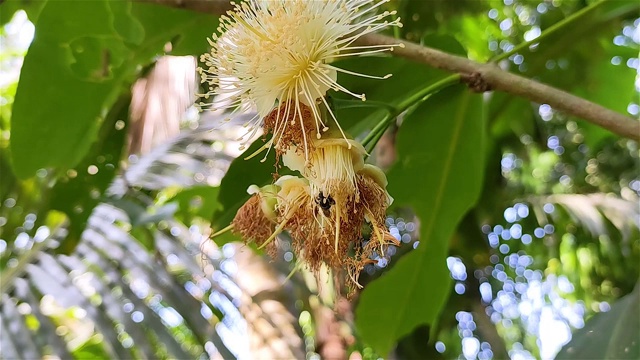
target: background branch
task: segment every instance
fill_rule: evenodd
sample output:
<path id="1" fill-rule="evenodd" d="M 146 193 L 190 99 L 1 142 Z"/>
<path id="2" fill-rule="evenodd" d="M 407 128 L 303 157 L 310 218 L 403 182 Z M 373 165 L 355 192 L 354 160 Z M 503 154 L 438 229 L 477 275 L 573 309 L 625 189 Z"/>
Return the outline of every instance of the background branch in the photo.
<path id="1" fill-rule="evenodd" d="M 472 74 L 480 78 L 487 88 L 519 96 L 540 104 L 547 104 L 557 110 L 569 115 L 576 116 L 619 135 L 638 141 L 640 137 L 640 121 L 551 86 L 503 70 L 494 64 L 483 64 L 461 57 L 410 42 L 379 34 L 367 34 L 358 39 L 357 44 L 362 45 L 389 45 L 403 43 L 405 48 L 396 47 L 392 54 L 429 65 L 446 71 L 468 75 Z M 215 14 L 221 14 L 232 8 L 227 0 L 138 0 L 145 2 Z"/>

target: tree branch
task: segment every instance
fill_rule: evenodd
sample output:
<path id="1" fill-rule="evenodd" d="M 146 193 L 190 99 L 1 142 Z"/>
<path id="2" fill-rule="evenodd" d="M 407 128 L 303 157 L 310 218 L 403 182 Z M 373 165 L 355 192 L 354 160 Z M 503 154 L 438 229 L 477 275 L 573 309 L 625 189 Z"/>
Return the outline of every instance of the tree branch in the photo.
<path id="1" fill-rule="evenodd" d="M 475 83 L 480 82 L 488 88 L 522 97 L 537 103 L 549 105 L 553 108 L 566 114 L 576 116 L 619 135 L 638 141 L 640 140 L 640 121 L 614 111 L 551 86 L 502 70 L 494 64 L 484 64 L 475 62 L 466 58 L 454 55 L 406 41 L 379 34 L 367 34 L 357 40 L 357 45 L 391 45 L 400 43 L 405 44 L 403 48 L 395 47 L 393 54 L 405 58 L 447 71 L 473 77 Z M 137 0 L 169 6 L 214 14 L 221 14 L 231 9 L 230 3 L 225 0 Z"/>
<path id="2" fill-rule="evenodd" d="M 183 9 L 186 9 L 198 12 L 208 13 L 214 15 L 220 15 L 225 13 L 233 8 L 229 0 L 138 0 L 136 1 L 147 3 L 152 3 L 160 5 Z"/>
<path id="3" fill-rule="evenodd" d="M 404 44 L 404 48 L 395 47 L 394 51 L 395 55 L 430 65 L 443 70 L 465 74 L 479 74 L 484 83 L 493 89 L 522 97 L 541 104 L 547 104 L 559 111 L 582 118 L 587 121 L 602 127 L 622 136 L 636 140 L 640 140 L 640 121 L 634 119 L 584 99 L 550 86 L 503 70 L 493 64 L 481 64 L 463 57 L 453 55 L 428 47 L 378 34 L 370 34 L 360 38 L 357 42 L 361 45 L 396 44 L 400 43 Z"/>

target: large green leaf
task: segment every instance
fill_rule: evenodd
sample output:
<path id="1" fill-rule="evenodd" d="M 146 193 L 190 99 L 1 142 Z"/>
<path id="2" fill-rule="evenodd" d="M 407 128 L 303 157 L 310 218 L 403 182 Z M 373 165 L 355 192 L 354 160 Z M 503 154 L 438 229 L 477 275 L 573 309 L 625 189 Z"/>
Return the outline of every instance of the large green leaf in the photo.
<path id="1" fill-rule="evenodd" d="M 81 239 L 81 235 L 94 208 L 103 200 L 105 191 L 114 178 L 120 167 L 120 159 L 124 147 L 126 136 L 124 129 L 116 125 L 118 119 L 124 118 L 128 115 L 130 97 L 126 93 L 114 105 L 102 125 L 100 141 L 96 142 L 89 153 L 81 162 L 76 171 L 70 171 L 61 177 L 52 190 L 50 204 L 51 208 L 65 212 L 70 219 L 69 234 L 58 249 L 58 250 L 69 255 Z"/>
<path id="2" fill-rule="evenodd" d="M 534 135 L 535 131 L 535 118 L 534 105 L 529 101 L 525 99 L 514 97 L 509 94 L 499 92 L 495 92 L 491 96 L 490 102 L 488 103 L 487 118 L 490 133 L 492 137 L 498 139 L 514 135 L 519 137 L 524 134 Z"/>
<path id="3" fill-rule="evenodd" d="M 585 327 L 575 332 L 570 342 L 561 350 L 555 359 L 640 359 L 640 282 L 631 294 L 626 295 L 614 304 L 609 312 L 597 314 L 586 323 Z"/>
<path id="4" fill-rule="evenodd" d="M 27 15 L 29 19 L 32 23 L 36 23 L 39 13 L 44 5 L 46 4 L 46 0 L 41 1 L 19 0 L 7 0 L 0 3 L 0 25 L 3 26 L 9 22 L 13 17 L 15 13 L 19 10 L 23 10 Z"/>
<path id="5" fill-rule="evenodd" d="M 144 42 L 145 46 L 140 48 L 138 52 L 143 56 L 145 51 L 149 56 L 153 56 L 157 49 L 162 49 L 167 42 L 171 41 L 172 47 L 170 55 L 189 55 L 198 56 L 210 47 L 206 39 L 215 32 L 218 25 L 218 17 L 214 15 L 173 8 L 138 2 L 133 2 L 131 12 L 143 26 L 146 34 Z"/>
<path id="6" fill-rule="evenodd" d="M 155 55 L 162 52 L 166 42 L 174 41 L 174 53 L 198 55 L 208 46 L 205 37 L 215 30 L 218 21 L 215 16 L 162 7 L 149 4 L 99 0 L 95 1 L 49 1 L 40 14 L 34 40 L 25 59 L 13 109 L 11 143 L 13 165 L 17 175 L 23 178 L 31 177 L 39 168 L 57 167 L 64 171 L 77 165 L 87 152 L 95 139 L 103 116 L 124 85 L 132 80 L 139 66 L 151 63 Z"/>
<path id="7" fill-rule="evenodd" d="M 40 14 L 34 40 L 25 58 L 13 107 L 11 145 L 13 164 L 16 174 L 23 179 L 32 176 L 38 169 L 51 166 L 67 169 L 75 165 L 84 157 L 97 134 L 101 119 L 106 112 L 107 99 L 113 97 L 120 84 L 126 61 L 132 55 L 128 46 L 131 39 L 139 38 L 141 29 L 135 26 L 129 27 L 126 32 L 118 32 L 114 26 L 112 6 L 106 1 L 49 1 Z"/>
<path id="8" fill-rule="evenodd" d="M 380 354 L 387 354 L 396 340 L 409 333 L 418 325 L 435 322 L 448 297 L 451 282 L 446 263 L 449 241 L 462 217 L 475 203 L 479 196 L 483 179 L 484 116 L 481 96 L 470 93 L 463 85 L 449 88 L 429 98 L 406 118 L 398 133 L 397 146 L 399 161 L 389 173 L 389 190 L 399 205 L 411 205 L 420 219 L 420 244 L 418 248 L 399 260 L 393 268 L 379 279 L 373 282 L 364 290 L 356 314 L 358 328 L 365 340 Z"/>
<path id="9" fill-rule="evenodd" d="M 599 55 L 599 60 L 588 63 L 585 72 L 582 83 L 577 83 L 572 92 L 579 96 L 621 113 L 627 114 L 627 108 L 630 103 L 640 103 L 640 93 L 636 90 L 635 81 L 636 69 L 627 66 L 627 61 L 638 56 L 638 50 L 608 44 L 603 46 L 603 53 Z M 601 127 L 582 121 L 581 127 L 585 135 L 585 141 L 588 145 L 597 146 L 600 141 L 608 137 L 616 137 L 613 133 Z"/>
<path id="10" fill-rule="evenodd" d="M 437 31 L 443 19 L 455 19 L 462 13 L 471 13 L 482 12 L 487 6 L 488 1 L 460 0 L 433 0 L 427 1 L 401 0 L 395 2 L 400 16 L 403 20 L 404 25 L 402 29 L 403 37 L 414 41 L 427 31 Z"/>

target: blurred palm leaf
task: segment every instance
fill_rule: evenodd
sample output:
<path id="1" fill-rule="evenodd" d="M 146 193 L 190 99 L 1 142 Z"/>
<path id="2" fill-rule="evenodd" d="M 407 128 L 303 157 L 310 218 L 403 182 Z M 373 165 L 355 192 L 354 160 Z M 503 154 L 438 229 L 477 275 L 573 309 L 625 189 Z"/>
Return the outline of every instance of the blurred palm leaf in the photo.
<path id="1" fill-rule="evenodd" d="M 546 241 L 540 242 L 541 247 L 556 259 L 548 262 L 546 270 L 566 277 L 575 285 L 574 299 L 580 299 L 588 307 L 594 306 L 611 294 L 624 294 L 630 292 L 636 283 L 637 277 L 628 275 L 638 273 L 638 262 L 631 260 L 638 257 L 640 250 L 640 211 L 637 202 L 603 193 L 591 194 L 559 194 L 543 197 L 532 198 L 531 202 L 539 224 L 544 226 L 544 231 L 538 229 L 538 234 L 545 237 Z"/>
<path id="2" fill-rule="evenodd" d="M 67 234 L 65 223 L 54 229 L 43 228 L 27 241 L 15 242 L 3 273 L 1 319 L 3 357 L 31 359 L 51 355 L 67 358 L 95 357 L 100 358 L 234 358 L 246 350 L 237 340 L 248 337 L 244 316 L 238 308 L 260 308 L 261 304 L 247 305 L 253 301 L 253 293 L 237 286 L 236 280 L 222 262 L 234 262 L 208 242 L 201 252 L 200 245 L 206 238 L 197 228 L 185 226 L 172 217 L 178 204 L 170 204 L 154 211 L 154 200 L 148 193 L 173 186 L 183 188 L 200 184 L 217 184 L 233 156 L 214 150 L 213 144 L 226 138 L 219 132 L 211 131 L 215 125 L 203 124 L 194 130 L 190 130 L 141 157 L 131 157 L 129 167 L 110 187 L 108 200 L 94 209 L 78 246 L 71 255 L 57 255 L 54 250 Z M 294 331 L 287 334 L 295 336 L 300 333 L 297 318 L 300 310 L 286 306 L 279 311 L 294 311 L 285 318 Z M 298 342 L 286 341 L 285 345 L 296 344 L 296 348 L 284 353 L 305 356 L 302 341 L 297 336 Z M 261 309 L 257 316 L 269 319 L 270 311 Z"/>
<path id="3" fill-rule="evenodd" d="M 559 194 L 542 197 L 536 197 L 531 199 L 532 204 L 536 207 L 538 217 L 540 223 L 545 223 L 545 220 L 540 221 L 545 216 L 542 207 L 549 203 L 561 206 L 567 213 L 573 222 L 579 224 L 589 232 L 595 238 L 602 234 L 615 235 L 611 234 L 612 230 L 617 231 L 621 236 L 624 241 L 628 241 L 637 230 L 640 229 L 640 209 L 636 201 L 632 201 L 602 193 L 595 193 L 593 194 Z M 614 226 L 608 226 L 610 224 Z"/>

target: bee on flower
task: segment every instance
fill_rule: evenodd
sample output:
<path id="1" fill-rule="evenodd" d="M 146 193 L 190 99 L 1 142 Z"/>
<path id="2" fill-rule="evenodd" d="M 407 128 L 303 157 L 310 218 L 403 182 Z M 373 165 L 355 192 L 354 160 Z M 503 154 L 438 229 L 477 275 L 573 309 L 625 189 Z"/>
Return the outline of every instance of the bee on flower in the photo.
<path id="1" fill-rule="evenodd" d="M 386 11 L 378 14 L 378 8 L 388 0 L 272 0 L 262 1 L 252 0 L 236 4 L 234 9 L 220 19 L 219 35 L 214 34 L 210 40 L 211 51 L 201 56 L 202 66 L 199 70 L 202 82 L 207 84 L 209 90 L 201 96 L 205 99 L 213 98 L 210 106 L 214 108 L 233 109 L 232 113 L 257 109 L 257 115 L 245 124 L 247 131 L 243 138 L 246 142 L 262 128 L 264 118 L 271 117 L 264 129 L 273 134 L 266 147 L 286 150 L 291 145 L 299 146 L 308 161 L 311 137 L 319 139 L 328 128 L 328 121 L 333 119 L 342 136 L 346 139 L 325 97 L 329 89 L 344 92 L 365 101 L 365 95 L 352 92 L 337 82 L 337 73 L 343 73 L 372 78 L 386 78 L 352 72 L 332 65 L 333 61 L 341 58 L 392 50 L 394 46 L 384 45 L 357 46 L 353 43 L 363 35 L 377 31 L 389 26 L 402 26 L 399 19 L 388 20 L 397 13 Z"/>
<path id="2" fill-rule="evenodd" d="M 283 162 L 285 166 L 298 171 L 309 180 L 311 188 L 311 196 L 317 200 L 318 207 L 322 208 L 325 203 L 330 202 L 332 209 L 327 215 L 325 210 L 318 212 L 317 216 L 322 224 L 326 224 L 322 229 L 331 229 L 335 251 L 338 252 L 340 238 L 343 233 L 343 224 L 353 218 L 352 213 L 358 212 L 357 205 L 359 198 L 358 189 L 356 185 L 356 172 L 364 167 L 363 157 L 366 153 L 365 149 L 357 141 L 338 138 L 321 139 L 312 141 L 314 150 L 310 153 L 308 163 L 301 154 L 293 148 L 283 155 Z"/>

